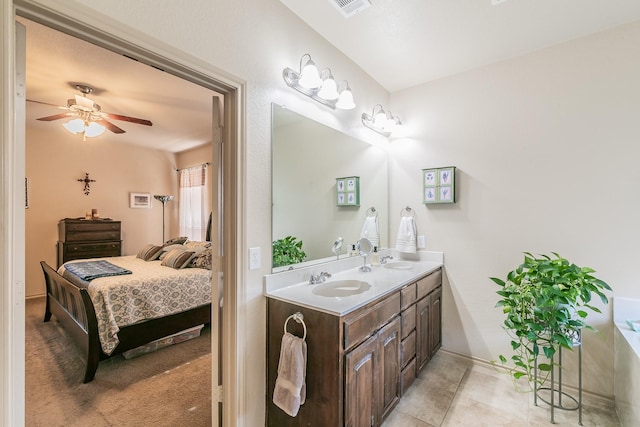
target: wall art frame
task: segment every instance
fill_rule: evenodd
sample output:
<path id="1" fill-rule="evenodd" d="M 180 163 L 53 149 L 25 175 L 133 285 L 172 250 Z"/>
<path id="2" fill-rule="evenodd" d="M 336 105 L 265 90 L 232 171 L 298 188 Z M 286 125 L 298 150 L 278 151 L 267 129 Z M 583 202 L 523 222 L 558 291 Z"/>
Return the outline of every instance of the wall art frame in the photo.
<path id="1" fill-rule="evenodd" d="M 130 208 L 151 208 L 151 193 L 140 193 L 130 192 Z"/>
<path id="2" fill-rule="evenodd" d="M 348 177 L 336 178 L 336 206 L 353 206 L 360 207 L 360 182 L 358 176 L 352 176 Z"/>
<path id="3" fill-rule="evenodd" d="M 455 183 L 456 167 L 454 166 L 445 167 L 422 169 L 423 193 L 423 200 L 424 204 L 433 204 L 456 203 L 456 198 Z"/>

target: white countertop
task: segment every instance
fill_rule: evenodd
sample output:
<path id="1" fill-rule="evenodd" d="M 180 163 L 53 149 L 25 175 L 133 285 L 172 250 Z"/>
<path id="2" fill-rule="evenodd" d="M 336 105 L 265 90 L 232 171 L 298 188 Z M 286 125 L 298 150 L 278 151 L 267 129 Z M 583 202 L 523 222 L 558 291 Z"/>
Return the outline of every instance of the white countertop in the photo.
<path id="1" fill-rule="evenodd" d="M 394 259 L 389 262 L 402 261 L 408 261 L 413 265 L 410 270 L 389 269 L 382 266 L 372 267 L 370 272 L 363 272 L 358 269 L 362 264 L 362 258 L 356 257 L 349 259 L 326 263 L 316 266 L 277 273 L 265 276 L 264 291 L 265 296 L 335 315 L 342 316 L 380 297 L 390 293 L 441 267 L 443 263 L 443 254 L 439 252 L 430 252 L 422 251 L 415 255 L 411 255 L 407 257 L 394 253 Z M 343 297 L 330 297 L 314 295 L 313 288 L 322 284 L 313 285 L 309 284 L 309 278 L 311 274 L 318 274 L 322 271 L 331 272 L 331 277 L 326 279 L 325 283 L 340 280 L 357 280 L 369 283 L 371 288 L 359 294 Z"/>

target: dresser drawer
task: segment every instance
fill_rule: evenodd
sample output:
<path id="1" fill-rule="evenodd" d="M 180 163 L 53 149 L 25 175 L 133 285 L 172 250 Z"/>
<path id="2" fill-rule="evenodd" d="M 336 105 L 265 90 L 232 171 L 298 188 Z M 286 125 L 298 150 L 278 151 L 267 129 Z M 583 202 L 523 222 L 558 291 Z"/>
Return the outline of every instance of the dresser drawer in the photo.
<path id="1" fill-rule="evenodd" d="M 358 315 L 351 318 L 347 318 L 344 322 L 344 348 L 345 350 L 362 341 L 375 332 L 400 312 L 400 294 L 396 292 Z"/>
<path id="2" fill-rule="evenodd" d="M 440 268 L 422 279 L 418 280 L 417 285 L 417 299 L 419 300 L 427 295 L 436 288 L 442 283 L 442 272 Z"/>
<path id="3" fill-rule="evenodd" d="M 409 335 L 410 332 L 415 329 L 416 325 L 416 308 L 414 304 L 408 309 L 401 313 L 402 320 L 401 321 L 401 337 L 404 338 Z"/>
<path id="4" fill-rule="evenodd" d="M 67 233 L 64 241 L 68 242 L 85 241 L 95 241 L 116 240 L 120 239 L 120 231 L 83 231 L 81 232 Z"/>
<path id="5" fill-rule="evenodd" d="M 58 223 L 59 231 L 59 240 L 63 242 L 67 241 L 106 240 L 119 240 L 121 232 L 121 225 L 120 221 L 102 220 L 65 220 Z"/>
<path id="6" fill-rule="evenodd" d="M 93 243 L 65 243 L 65 250 L 66 254 L 74 256 L 74 255 L 87 254 L 99 254 L 96 256 L 119 256 L 121 252 L 121 241 L 115 242 Z"/>

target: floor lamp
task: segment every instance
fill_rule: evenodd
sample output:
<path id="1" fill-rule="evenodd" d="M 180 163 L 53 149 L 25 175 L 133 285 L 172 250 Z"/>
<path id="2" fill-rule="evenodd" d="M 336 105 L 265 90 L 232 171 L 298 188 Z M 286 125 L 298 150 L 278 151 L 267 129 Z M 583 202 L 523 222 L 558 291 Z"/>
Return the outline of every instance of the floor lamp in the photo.
<path id="1" fill-rule="evenodd" d="M 164 245 L 165 239 L 165 207 L 166 203 L 172 200 L 173 200 L 174 196 L 170 195 L 154 195 L 154 198 L 162 203 L 163 207 L 163 217 L 162 242 Z"/>

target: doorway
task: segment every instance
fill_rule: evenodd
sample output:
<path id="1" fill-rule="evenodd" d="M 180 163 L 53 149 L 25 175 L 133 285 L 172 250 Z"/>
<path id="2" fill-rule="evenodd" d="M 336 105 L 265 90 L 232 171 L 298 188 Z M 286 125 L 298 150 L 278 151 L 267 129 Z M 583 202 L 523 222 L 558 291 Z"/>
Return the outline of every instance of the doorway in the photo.
<path id="1" fill-rule="evenodd" d="M 146 49 L 128 42 L 107 31 L 100 31 L 93 27 L 89 28 L 75 21 L 69 26 L 70 18 L 47 11 L 43 13 L 34 6 L 25 5 L 17 8 L 17 14 L 21 16 L 99 46 L 125 54 L 151 66 L 159 68 L 180 78 L 213 90 L 224 95 L 224 104 L 221 115 L 221 126 L 218 133 L 219 139 L 214 135 L 214 158 L 218 156 L 220 166 L 214 178 L 214 185 L 218 190 L 212 205 L 218 208 L 219 218 L 214 222 L 211 241 L 220 242 L 217 255 L 220 271 L 224 276 L 225 309 L 221 316 L 223 327 L 222 339 L 212 332 L 212 339 L 218 342 L 222 351 L 219 365 L 215 356 L 218 345 L 212 345 L 212 372 L 218 372 L 218 365 L 222 367 L 220 377 L 225 386 L 222 390 L 215 386 L 218 375 L 213 378 L 212 398 L 214 418 L 219 413 L 218 419 L 226 425 L 235 425 L 237 372 L 236 371 L 236 307 L 237 301 L 234 284 L 237 278 L 237 232 L 236 227 L 239 207 L 237 194 L 238 170 L 230 165 L 237 165 L 239 148 L 240 96 L 241 85 L 228 79 L 220 80 L 212 70 L 203 70 L 190 65 L 189 59 L 176 59 L 169 55 L 154 53 L 154 49 Z M 224 394 L 225 406 L 219 412 L 215 402 L 221 401 Z M 214 291 L 214 302 L 218 298 Z M 218 315 L 214 309 L 214 320 Z M 155 51 L 163 51 L 161 46 Z"/>

